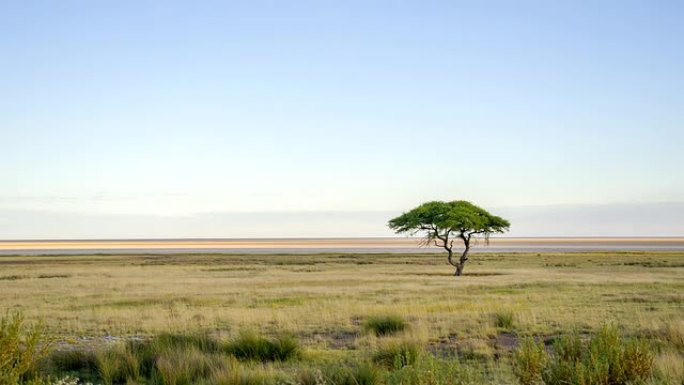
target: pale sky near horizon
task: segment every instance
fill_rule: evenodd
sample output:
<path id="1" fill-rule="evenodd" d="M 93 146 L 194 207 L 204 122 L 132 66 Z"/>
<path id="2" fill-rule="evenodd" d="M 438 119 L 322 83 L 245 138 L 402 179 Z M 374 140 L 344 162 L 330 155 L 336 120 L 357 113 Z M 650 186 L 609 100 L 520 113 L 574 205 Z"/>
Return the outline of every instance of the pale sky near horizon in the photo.
<path id="1" fill-rule="evenodd" d="M 282 226 L 328 235 L 383 235 L 385 220 L 366 213 L 396 213 L 431 199 L 467 199 L 486 208 L 500 209 L 519 220 L 519 235 L 576 235 L 580 220 L 544 225 L 544 221 L 568 217 L 568 208 L 576 207 L 599 235 L 684 235 L 684 171 L 684 3 L 675 1 L 405 1 L 197 1 L 0 1 L 0 239 L 21 238 L 196 235 L 201 228 L 211 237 L 291 235 Z M 242 234 L 239 224 L 245 213 L 259 213 L 249 219 L 257 233 Z M 172 218 L 173 230 L 152 226 L 149 218 Z M 344 216 L 345 220 L 325 221 L 326 213 Z M 270 223 L 268 213 L 289 218 Z M 109 228 L 114 217 L 121 228 Z M 312 231 L 311 214 L 318 218 Z"/>

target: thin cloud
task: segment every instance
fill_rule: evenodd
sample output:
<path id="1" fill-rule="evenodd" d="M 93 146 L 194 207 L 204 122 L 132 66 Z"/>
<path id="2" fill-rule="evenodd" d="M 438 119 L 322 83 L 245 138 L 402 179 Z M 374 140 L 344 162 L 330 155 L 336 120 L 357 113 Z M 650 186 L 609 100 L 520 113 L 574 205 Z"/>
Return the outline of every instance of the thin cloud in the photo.
<path id="1" fill-rule="evenodd" d="M 271 211 L 249 212 L 214 212 L 189 215 L 166 215 L 83 214 L 43 210 L 0 210 L 0 239 L 119 238 L 238 238 L 261 237 L 360 237 L 393 235 L 386 225 L 388 219 L 400 213 L 389 211 Z M 507 236 L 684 236 L 684 203 L 654 203 L 607 205 L 570 205 L 498 208 L 492 211 L 509 219 L 513 225 Z"/>

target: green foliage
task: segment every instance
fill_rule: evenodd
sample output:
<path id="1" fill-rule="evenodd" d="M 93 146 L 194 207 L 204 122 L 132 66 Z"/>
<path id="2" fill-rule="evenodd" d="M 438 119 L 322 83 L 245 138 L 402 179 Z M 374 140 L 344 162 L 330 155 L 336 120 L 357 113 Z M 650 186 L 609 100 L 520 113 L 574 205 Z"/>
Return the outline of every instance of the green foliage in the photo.
<path id="1" fill-rule="evenodd" d="M 0 385 L 15 385 L 26 379 L 32 371 L 34 371 L 39 360 L 43 359 L 46 355 L 50 344 L 44 340 L 43 331 L 40 325 L 29 326 L 24 324 L 23 317 L 17 313 L 4 316 L 0 321 Z"/>
<path id="2" fill-rule="evenodd" d="M 394 315 L 386 315 L 384 316 L 372 316 L 367 318 L 363 326 L 366 331 L 374 333 L 377 336 L 388 336 L 402 331 L 407 328 L 407 323 L 402 317 Z"/>
<path id="3" fill-rule="evenodd" d="M 529 338 L 522 341 L 520 347 L 513 353 L 514 371 L 521 385 L 533 385 L 541 383 L 542 377 L 542 372 L 545 366 L 547 358 L 543 343 L 536 343 L 533 339 Z"/>
<path id="4" fill-rule="evenodd" d="M 407 233 L 413 235 L 421 231 L 425 234 L 424 245 L 429 246 L 433 245 L 444 248 L 448 253 L 448 263 L 457 268 L 455 274 L 460 277 L 467 259 L 467 254 L 471 244 L 471 237 L 482 235 L 488 243 L 491 233 L 503 233 L 509 229 L 510 224 L 507 220 L 489 213 L 485 210 L 466 201 L 452 201 L 448 202 L 432 201 L 423 204 L 389 221 L 388 226 L 397 233 Z M 454 238 L 457 238 L 464 243 L 465 249 L 457 263 L 452 260 Z"/>
<path id="5" fill-rule="evenodd" d="M 529 339 L 514 353 L 515 373 L 520 383 L 526 385 L 542 383 L 546 384 L 593 385 L 623 385 L 643 382 L 651 373 L 655 356 L 647 342 L 639 339 L 623 339 L 616 327 L 604 326 L 601 331 L 587 342 L 582 341 L 578 335 L 563 336 L 554 343 L 552 352 L 547 353 L 542 344 L 536 344 Z"/>
<path id="6" fill-rule="evenodd" d="M 285 361 L 298 356 L 300 352 L 299 342 L 290 335 L 284 335 L 270 339 L 252 332 L 242 332 L 239 336 L 229 343 L 225 350 L 240 360 L 265 361 Z"/>
<path id="7" fill-rule="evenodd" d="M 374 354 L 372 358 L 375 363 L 390 368 L 399 368 L 411 365 L 416 362 L 420 355 L 422 350 L 419 344 L 415 343 L 415 342 L 403 340 L 404 341 L 390 341 L 381 346 Z"/>
<path id="8" fill-rule="evenodd" d="M 463 233 L 481 233 L 487 236 L 493 233 L 500 233 L 508 230 L 510 224 L 507 220 L 489 213 L 485 210 L 466 201 L 452 201 L 448 202 L 432 201 L 423 204 L 389 221 L 389 227 L 398 233 L 409 233 L 413 234 L 419 231 L 428 231 L 428 237 L 432 239 L 442 231 L 455 231 Z"/>

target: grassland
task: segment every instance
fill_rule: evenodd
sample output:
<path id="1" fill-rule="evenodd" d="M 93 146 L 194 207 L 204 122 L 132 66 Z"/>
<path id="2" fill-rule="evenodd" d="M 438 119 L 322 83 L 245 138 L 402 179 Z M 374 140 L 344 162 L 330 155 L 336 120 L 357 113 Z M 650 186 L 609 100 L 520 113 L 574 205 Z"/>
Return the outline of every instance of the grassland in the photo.
<path id="1" fill-rule="evenodd" d="M 639 336 L 651 340 L 657 355 L 650 383 L 683 383 L 684 371 L 684 253 L 668 252 L 602 253 L 474 254 L 462 277 L 455 279 L 441 254 L 400 255 L 396 254 L 247 255 L 174 255 L 0 256 L 0 309 L 22 312 L 28 322 L 43 322 L 56 350 L 81 349 L 95 351 L 127 341 L 145 340 L 164 333 L 212 335 L 218 341 L 231 341 L 247 331 L 270 337 L 288 334 L 301 344 L 303 357 L 291 363 L 239 364 L 292 382 L 290 375 L 312 365 L 324 366 L 342 362 L 369 362 L 379 350 L 408 341 L 440 364 L 453 363 L 460 374 L 449 374 L 463 383 L 517 383 L 512 368 L 511 353 L 527 335 L 546 342 L 571 332 L 580 336 L 592 336 L 608 323 L 616 326 L 624 336 Z M 367 320 L 388 317 L 406 321 L 406 327 L 393 336 L 384 336 L 368 331 Z M 380 375 L 392 384 L 392 371 Z"/>

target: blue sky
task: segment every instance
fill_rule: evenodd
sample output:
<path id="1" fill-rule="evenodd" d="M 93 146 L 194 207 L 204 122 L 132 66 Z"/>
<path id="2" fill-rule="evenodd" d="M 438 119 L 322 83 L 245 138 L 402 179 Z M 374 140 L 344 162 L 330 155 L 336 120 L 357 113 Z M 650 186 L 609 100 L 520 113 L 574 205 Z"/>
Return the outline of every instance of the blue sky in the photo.
<path id="1" fill-rule="evenodd" d="M 548 235 L 546 226 L 519 222 L 525 233 L 515 233 L 517 214 L 522 222 L 528 213 L 545 207 L 550 221 L 557 207 L 594 207 L 593 212 L 641 212 L 624 220 L 648 234 L 683 234 L 684 226 L 675 221 L 664 231 L 659 216 L 643 216 L 647 206 L 669 204 L 680 214 L 684 195 L 684 75 L 684 4 L 673 1 L 485 1 L 481 2 L 311 1 L 179 2 L 169 1 L 5 1 L 0 4 L 0 216 L 0 238 L 37 237 L 165 236 L 140 218 L 173 218 L 177 226 L 167 235 L 178 236 L 198 228 L 197 218 L 216 217 L 211 235 L 240 236 L 293 235 L 268 222 L 268 212 L 283 215 L 306 236 L 311 213 L 337 213 L 353 219 L 317 223 L 316 235 L 385 235 L 381 213 L 396 213 L 430 199 L 468 199 L 485 207 L 513 213 L 513 235 Z M 243 234 L 235 224 L 236 213 L 261 213 L 251 217 L 259 231 Z M 601 234 L 616 232 L 603 213 L 590 218 Z M 107 230 L 108 218 L 127 218 L 124 235 Z M 553 231 L 560 235 L 576 230 L 569 222 Z M 77 218 L 100 218 L 83 230 Z M 23 221 L 27 230 L 18 233 L 12 224 Z M 364 224 L 377 216 L 372 231 Z"/>

